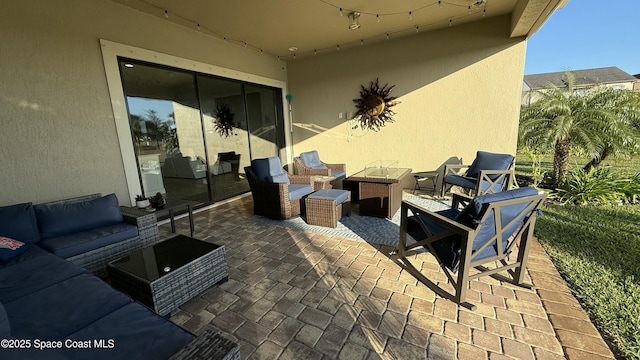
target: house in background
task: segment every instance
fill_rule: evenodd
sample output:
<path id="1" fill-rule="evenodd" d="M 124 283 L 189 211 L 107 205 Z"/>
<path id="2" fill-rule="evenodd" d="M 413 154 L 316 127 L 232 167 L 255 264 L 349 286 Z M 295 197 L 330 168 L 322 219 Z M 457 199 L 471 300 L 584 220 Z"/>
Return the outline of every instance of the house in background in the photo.
<path id="1" fill-rule="evenodd" d="M 640 83 L 637 77 L 631 75 L 616 67 L 606 67 L 602 68 L 575 70 L 571 71 L 576 75 L 575 91 L 582 92 L 591 87 L 599 85 L 603 85 L 617 89 L 633 90 L 638 89 Z M 552 85 L 562 89 L 567 86 L 565 72 L 558 72 L 524 75 L 523 88 L 522 104 L 526 105 L 530 104 L 536 100 L 535 92 L 546 89 Z"/>
<path id="2" fill-rule="evenodd" d="M 122 204 L 132 202 L 136 194 L 165 192 L 167 197 L 205 205 L 246 192 L 248 187 L 241 171 L 254 158 L 278 155 L 286 165 L 300 152 L 317 149 L 325 162 L 346 163 L 349 174 L 376 160 L 398 160 L 400 166 L 419 171 L 436 169 L 451 161 L 471 162 L 477 150 L 515 154 L 526 41 L 567 0 L 461 0 L 406 2 L 338 0 L 334 1 L 221 1 L 199 0 L 180 2 L 161 0 L 11 0 L 0 3 L 0 41 L 2 45 L 0 95 L 0 206 L 21 202 L 42 202 L 91 193 L 116 193 Z M 378 132 L 362 130 L 352 118 L 359 90 L 377 79 L 394 87 L 392 95 L 399 99 L 394 120 Z M 170 158 L 176 174 L 163 173 Z"/>

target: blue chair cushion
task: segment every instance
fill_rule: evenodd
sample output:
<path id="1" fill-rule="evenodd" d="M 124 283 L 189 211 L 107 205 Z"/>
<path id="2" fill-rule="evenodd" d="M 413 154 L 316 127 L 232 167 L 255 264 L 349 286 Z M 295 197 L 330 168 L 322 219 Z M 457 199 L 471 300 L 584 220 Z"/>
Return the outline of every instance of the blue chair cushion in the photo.
<path id="1" fill-rule="evenodd" d="M 120 211 L 117 198 L 115 194 L 111 194 L 106 196 L 86 201 L 74 203 L 39 204 L 34 206 L 39 228 L 43 239 L 65 235 L 116 224 L 124 222 Z"/>
<path id="2" fill-rule="evenodd" d="M 289 178 L 287 174 L 283 172 L 283 173 L 277 175 L 271 176 L 267 176 L 266 181 L 272 183 L 284 183 L 289 184 L 290 182 Z"/>
<path id="3" fill-rule="evenodd" d="M 300 158 L 304 165 L 310 168 L 317 169 L 326 169 L 327 167 L 322 163 L 316 150 L 313 150 L 308 152 L 304 152 L 300 154 Z"/>
<path id="4" fill-rule="evenodd" d="M 8 317 L 5 309 L 1 302 L 0 305 L 0 339 L 5 339 L 10 337 L 11 336 L 10 325 Z"/>
<path id="5" fill-rule="evenodd" d="M 478 178 L 480 170 L 507 170 L 511 165 L 514 159 L 513 155 L 507 154 L 499 154 L 486 152 L 482 151 L 478 151 L 476 157 L 471 165 L 467 171 L 465 175 L 471 178 Z"/>
<path id="6" fill-rule="evenodd" d="M 32 203 L 22 203 L 13 205 L 0 207 L 0 236 L 3 236 L 18 240 L 24 243 L 37 243 L 41 238 L 36 219 L 36 217 Z"/>
<path id="7" fill-rule="evenodd" d="M 314 192 L 307 198 L 315 198 L 322 199 L 335 200 L 335 204 L 340 204 L 347 200 L 349 196 L 349 191 L 345 190 L 335 189 L 325 189 Z"/>
<path id="8" fill-rule="evenodd" d="M 8 237 L 0 236 L 0 258 L 3 262 L 12 258 L 22 253 L 28 249 L 29 245 L 14 239 Z"/>
<path id="9" fill-rule="evenodd" d="M 251 161 L 251 167 L 254 172 L 260 181 L 269 181 L 267 178 L 277 176 L 284 173 L 280 160 L 276 155 L 274 157 L 255 159 Z"/>
<path id="10" fill-rule="evenodd" d="M 337 179 L 345 178 L 346 176 L 346 172 L 344 171 L 336 171 L 332 170 L 330 175 L 336 178 Z"/>
<path id="11" fill-rule="evenodd" d="M 463 210 L 450 209 L 437 212 L 439 214 L 475 229 L 480 225 L 480 221 L 489 204 L 501 201 L 529 196 L 537 195 L 537 190 L 529 187 L 475 197 Z M 461 248 L 461 239 L 459 235 L 453 235 L 432 243 L 437 255 L 446 267 L 457 272 Z M 482 224 L 472 243 L 472 252 L 476 251 L 495 235 L 495 214 L 490 213 Z M 503 227 L 510 222 L 525 208 L 531 203 L 524 202 L 507 206 L 500 207 L 501 222 Z M 416 216 L 408 218 L 407 233 L 418 241 L 427 237 L 422 229 Z M 508 244 L 508 239 L 522 222 L 524 215 L 503 232 L 502 248 L 503 252 Z M 497 255 L 496 243 L 492 246 L 488 246 L 479 253 L 474 255 L 473 262 Z M 446 229 L 422 215 L 420 218 L 431 234 L 438 234 Z"/>
<path id="12" fill-rule="evenodd" d="M 299 199 L 313 192 L 313 187 L 309 184 L 290 184 L 288 187 L 289 196 L 289 200 L 292 200 Z"/>
<path id="13" fill-rule="evenodd" d="M 136 237 L 138 234 L 138 228 L 134 225 L 125 222 L 99 228 L 61 236 L 43 239 L 38 245 L 65 259 L 100 248 Z"/>

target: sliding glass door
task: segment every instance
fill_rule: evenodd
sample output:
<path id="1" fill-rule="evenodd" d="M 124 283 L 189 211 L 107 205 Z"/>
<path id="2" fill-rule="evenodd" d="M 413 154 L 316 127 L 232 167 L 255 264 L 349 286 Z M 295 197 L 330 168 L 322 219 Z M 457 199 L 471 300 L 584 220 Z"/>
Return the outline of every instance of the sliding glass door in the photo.
<path id="1" fill-rule="evenodd" d="M 243 168 L 249 165 L 251 159 L 278 155 L 279 149 L 284 147 L 284 135 L 281 90 L 229 79 L 122 58 L 118 60 L 129 114 L 131 133 L 138 165 L 140 180 L 144 195 L 152 196 L 159 192 L 165 194 L 168 202 L 172 199 L 188 202 L 195 206 L 206 204 L 237 195 L 249 191 Z"/>

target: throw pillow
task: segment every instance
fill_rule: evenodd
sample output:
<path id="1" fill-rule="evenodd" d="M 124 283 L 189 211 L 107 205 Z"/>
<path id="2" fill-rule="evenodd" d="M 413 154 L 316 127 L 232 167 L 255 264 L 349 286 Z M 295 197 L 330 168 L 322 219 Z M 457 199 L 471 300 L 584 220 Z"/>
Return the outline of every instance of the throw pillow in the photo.
<path id="1" fill-rule="evenodd" d="M 24 243 L 19 241 L 8 237 L 0 236 L 0 259 L 7 260 L 25 251 L 29 247 Z"/>

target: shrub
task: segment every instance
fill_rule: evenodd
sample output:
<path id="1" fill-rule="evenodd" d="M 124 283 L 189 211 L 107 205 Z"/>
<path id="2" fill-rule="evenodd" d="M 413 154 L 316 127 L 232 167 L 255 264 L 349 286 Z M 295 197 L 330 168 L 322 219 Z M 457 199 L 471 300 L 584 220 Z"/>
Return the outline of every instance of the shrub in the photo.
<path id="1" fill-rule="evenodd" d="M 573 170 L 568 174 L 567 179 L 557 190 L 557 198 L 566 203 L 581 204 L 610 204 L 619 202 L 624 195 L 619 190 L 624 181 L 608 167 L 599 167 L 585 171 L 582 169 Z"/>
<path id="2" fill-rule="evenodd" d="M 636 204 L 640 202 L 640 173 L 637 173 L 629 179 L 624 179 L 626 180 L 620 182 L 618 189 L 620 193 L 622 193 L 626 202 L 632 204 Z"/>

